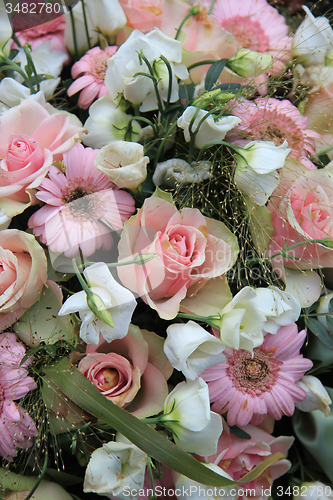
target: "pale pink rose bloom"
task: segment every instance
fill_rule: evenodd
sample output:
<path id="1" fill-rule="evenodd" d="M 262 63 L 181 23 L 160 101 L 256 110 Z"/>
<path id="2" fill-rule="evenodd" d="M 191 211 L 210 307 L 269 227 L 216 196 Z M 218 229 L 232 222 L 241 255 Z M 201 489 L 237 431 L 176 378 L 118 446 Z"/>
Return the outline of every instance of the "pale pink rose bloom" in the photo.
<path id="1" fill-rule="evenodd" d="M 274 142 L 275 146 L 279 146 L 286 140 L 291 151 L 287 157 L 294 158 L 301 162 L 309 169 L 315 169 L 316 167 L 309 159 L 309 155 L 316 155 L 314 139 L 319 139 L 320 135 L 316 132 L 307 128 L 308 118 L 302 115 L 296 107 L 292 105 L 290 101 L 271 98 L 258 98 L 253 101 L 237 101 L 232 103 L 231 113 L 241 119 L 242 121 L 227 134 L 227 140 L 243 147 L 251 141 L 270 141 Z"/>
<path id="2" fill-rule="evenodd" d="M 147 33 L 151 31 L 156 27 L 160 29 L 165 0 L 120 0 L 119 2 L 127 18 L 127 26 L 133 29 L 138 29 L 143 33 Z"/>
<path id="3" fill-rule="evenodd" d="M 122 339 L 118 339 L 108 343 L 100 335 L 100 341 L 98 347 L 90 344 L 86 348 L 86 356 L 80 361 L 78 368 L 98 389 L 105 396 L 119 406 L 125 408 L 139 418 L 150 416 L 158 413 L 163 409 L 164 401 L 168 394 L 167 380 L 173 371 L 171 366 L 163 352 L 163 339 L 152 332 L 141 330 L 136 326 L 130 325 L 127 335 Z"/>
<path id="4" fill-rule="evenodd" d="M 130 265 L 117 268 L 119 277 L 124 285 L 131 290 L 137 292 L 149 306 L 156 310 L 162 319 L 172 319 L 177 315 L 182 301 L 187 296 L 192 297 L 212 278 L 225 274 L 232 266 L 237 258 L 238 246 L 236 238 L 226 227 L 223 223 L 203 216 L 199 210 L 187 208 L 178 211 L 173 204 L 157 197 L 151 197 L 146 199 L 141 209 L 124 226 L 119 245 L 119 261 L 136 256 L 140 254 L 153 253 L 157 256 L 143 265 Z"/>
<path id="5" fill-rule="evenodd" d="M 74 257 L 81 249 L 84 256 L 91 255 L 100 248 L 104 250 L 110 250 L 113 242 L 112 231 L 122 231 L 123 223 L 135 212 L 134 200 L 130 194 L 115 187 L 106 175 L 95 168 L 94 161 L 97 151 L 90 148 L 85 148 L 79 143 L 62 156 L 66 169 L 64 174 L 54 166 L 50 166 L 48 177 L 44 179 L 35 197 L 46 204 L 31 216 L 28 222 L 29 227 L 33 229 L 34 234 L 54 252 L 64 253 L 68 257 Z"/>
<path id="6" fill-rule="evenodd" d="M 178 38 L 182 42 L 183 64 L 189 66 L 200 61 L 228 58 L 235 54 L 237 50 L 234 37 L 226 30 L 221 28 L 219 21 L 212 15 L 208 15 L 206 7 L 201 5 L 196 16 L 191 16 L 184 25 Z M 176 32 L 182 20 L 187 15 L 188 10 L 191 6 L 182 1 L 165 1 L 163 16 L 161 26 L 161 31 L 174 39 Z M 203 65 L 190 70 L 191 80 L 196 84 L 200 83 L 201 78 L 204 74 L 208 70 L 209 66 Z"/>
<path id="7" fill-rule="evenodd" d="M 333 187 L 332 170 L 326 168 L 310 171 L 298 163 L 290 162 L 284 167 L 280 185 L 273 193 L 267 207 L 270 211 L 273 230 L 271 241 L 266 253 L 271 256 L 281 252 L 285 245 L 289 246 L 312 239 L 333 239 Z M 279 258 L 286 267 L 301 269 L 314 269 L 324 267 L 333 267 L 333 249 L 318 243 L 309 242 L 294 248 L 289 252 L 292 258 L 288 259 Z"/>
<path id="8" fill-rule="evenodd" d="M 286 66 L 286 62 L 291 59 L 291 42 L 292 38 L 287 36 L 289 29 L 286 23 L 284 16 L 280 15 L 276 9 L 268 4 L 266 0 L 217 0 L 214 6 L 212 13 L 219 21 L 222 27 L 234 36 L 237 46 L 237 51 L 241 48 L 245 48 L 262 53 L 267 53 L 273 56 L 273 63 L 272 68 L 268 73 L 278 75 L 282 73 Z M 263 87 L 263 93 L 267 94 L 267 74 L 263 72 L 258 79 L 259 89 Z M 211 3 L 204 1 L 207 5 Z"/>
<path id="9" fill-rule="evenodd" d="M 13 461 L 13 457 L 17 455 L 16 447 L 23 448 L 27 448 L 33 444 L 32 438 L 38 434 L 34 423 L 30 416 L 24 409 L 17 406 L 14 401 L 20 399 L 30 391 L 38 387 L 35 382 L 28 374 L 26 367 L 31 363 L 31 358 L 27 360 L 21 365 L 20 364 L 25 354 L 25 348 L 17 340 L 15 334 L 11 333 L 2 333 L 0 336 L 0 455 L 9 461 Z"/>
<path id="10" fill-rule="evenodd" d="M 108 94 L 108 90 L 104 84 L 104 80 L 107 67 L 107 61 L 116 51 L 118 47 L 116 46 L 109 46 L 103 50 L 98 47 L 95 47 L 87 51 L 85 55 L 78 61 L 74 64 L 71 71 L 73 79 L 75 80 L 69 87 L 67 92 L 70 97 L 81 90 L 77 105 L 83 109 L 87 109 L 96 98 L 100 98 L 104 95 Z"/>
<path id="11" fill-rule="evenodd" d="M 37 203 L 34 193 L 34 189 L 39 186 L 53 161 L 62 159 L 62 153 L 71 148 L 79 138 L 79 132 L 83 130 L 81 126 L 71 123 L 69 114 L 54 112 L 54 108 L 46 109 L 40 104 L 30 99 L 22 101 L 21 105 L 8 109 L 0 118 L 0 207 L 4 209 L 6 214 L 11 217 L 20 213 L 31 204 Z"/>
<path id="12" fill-rule="evenodd" d="M 249 424 L 242 429 L 251 436 L 251 439 L 242 439 L 237 437 L 230 432 L 228 426 L 224 424 L 222 433 L 217 446 L 217 453 L 208 457 L 196 457 L 203 461 L 212 463 L 220 467 L 236 481 L 240 480 L 242 477 L 275 453 L 282 453 L 286 456 L 288 450 L 293 443 L 294 439 L 292 436 L 280 436 L 276 438 L 261 428 L 253 425 Z M 239 484 L 240 491 L 254 489 L 255 495 L 247 496 L 241 495 L 233 497 L 239 500 L 264 500 L 270 497 L 270 488 L 274 480 L 287 472 L 291 465 L 287 459 L 282 459 L 277 461 L 270 466 L 256 479 L 250 482 Z"/>
<path id="13" fill-rule="evenodd" d="M 33 50 L 42 43 L 51 40 L 50 50 L 63 52 L 64 54 L 68 55 L 64 40 L 65 20 L 65 16 L 59 16 L 52 20 L 40 25 L 34 26 L 28 29 L 16 32 L 16 35 L 22 45 L 29 43 Z M 11 48 L 17 48 L 16 42 L 12 41 L 11 44 Z M 66 62 L 70 61 L 69 56 Z"/>
<path id="14" fill-rule="evenodd" d="M 38 300 L 43 286 L 47 279 L 47 261 L 43 250 L 32 235 L 15 229 L 0 230 L 0 329 L 2 330 L 11 325 L 29 308 Z"/>
<path id="15" fill-rule="evenodd" d="M 206 7 L 201 4 L 198 14 L 189 18 L 183 27 L 178 39 L 182 42 L 183 54 L 182 62 L 187 66 L 199 61 L 216 59 L 229 58 L 237 51 L 233 36 L 225 30 L 221 29 L 221 25 L 213 15 L 208 16 Z M 129 28 L 138 29 L 145 34 L 157 27 L 165 34 L 174 39 L 178 28 L 192 6 L 191 4 L 181 0 L 120 0 L 121 5 L 128 19 L 127 27 L 117 35 L 117 44 L 123 43 L 129 35 Z M 192 81 L 197 84 L 209 66 L 202 65 L 190 71 Z"/>
<path id="16" fill-rule="evenodd" d="M 201 375 L 208 385 L 211 403 L 213 401 L 212 411 L 222 414 L 227 412 L 227 421 L 229 425 L 242 427 L 250 422 L 256 425 L 261 423 L 268 415 L 278 420 L 284 415 L 292 416 L 295 409 L 295 402 L 299 402 L 305 399 L 305 391 L 299 388 L 295 382 L 302 378 L 305 372 L 312 367 L 312 362 L 298 353 L 306 336 L 306 330 L 298 332 L 297 325 L 294 323 L 290 325 L 281 327 L 275 335 L 267 334 L 262 345 L 253 349 L 253 354 L 247 351 L 227 348 L 222 352 L 227 358 L 225 362 L 206 369 Z"/>

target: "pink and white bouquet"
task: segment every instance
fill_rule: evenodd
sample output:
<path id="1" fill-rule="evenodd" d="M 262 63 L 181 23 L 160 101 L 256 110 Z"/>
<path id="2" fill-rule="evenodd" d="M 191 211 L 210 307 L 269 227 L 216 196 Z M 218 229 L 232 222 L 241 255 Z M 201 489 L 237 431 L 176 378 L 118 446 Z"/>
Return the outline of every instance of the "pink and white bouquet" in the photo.
<path id="1" fill-rule="evenodd" d="M 0 496 L 4 499 L 92 500 L 101 497 L 124 500 L 167 498 L 181 500 L 333 498 L 333 419 L 331 415 L 333 346 L 333 30 L 326 14 L 299 2 L 256 0 L 70 0 L 35 3 L 17 1 L 0 4 L 0 458 Z"/>

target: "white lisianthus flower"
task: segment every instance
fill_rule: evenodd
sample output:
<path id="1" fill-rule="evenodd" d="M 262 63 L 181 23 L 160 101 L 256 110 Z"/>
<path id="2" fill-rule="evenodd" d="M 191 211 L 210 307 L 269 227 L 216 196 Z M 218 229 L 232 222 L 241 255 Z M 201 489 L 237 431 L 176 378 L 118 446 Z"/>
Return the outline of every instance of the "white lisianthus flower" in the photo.
<path id="1" fill-rule="evenodd" d="M 170 102 L 178 101 L 179 95 L 177 78 L 184 80 L 188 78 L 188 72 L 185 65 L 181 63 L 182 59 L 181 42 L 165 35 L 157 28 L 147 34 L 143 34 L 138 30 L 134 30 L 126 41 L 119 47 L 117 51 L 108 61 L 108 67 L 105 77 L 105 84 L 112 98 L 116 99 L 122 93 L 124 98 L 134 104 L 141 105 L 140 111 L 148 111 L 157 109 L 157 100 L 152 79 L 138 73 L 150 73 L 146 63 L 140 59 L 140 54 L 144 55 L 153 69 L 154 75 L 158 81 L 158 90 L 162 100 L 167 101 L 169 89 L 169 73 L 167 67 L 160 56 L 164 56 L 168 61 L 172 70 L 172 81 Z"/>
<path id="2" fill-rule="evenodd" d="M 31 57 L 35 66 L 38 75 L 47 75 L 53 77 L 40 82 L 40 89 L 44 91 L 46 98 L 52 97 L 56 88 L 60 82 L 60 78 L 58 78 L 63 68 L 63 65 L 67 58 L 67 55 L 60 51 L 50 50 L 51 40 L 42 43 L 31 51 Z M 21 65 L 21 67 L 25 67 L 27 63 L 27 58 L 23 49 L 20 49 L 13 60 L 17 63 Z M 15 73 L 15 78 L 19 83 L 23 83 L 23 78 L 19 73 Z"/>
<path id="3" fill-rule="evenodd" d="M 257 76 L 264 71 L 268 69 L 272 66 L 272 61 L 273 57 L 269 54 L 252 51 L 248 49 L 243 48 L 238 50 L 236 54 L 230 58 L 228 60 L 227 66 L 234 72 L 240 76 L 246 78 L 252 78 Z"/>
<path id="4" fill-rule="evenodd" d="M 329 406 L 332 402 L 329 395 L 319 379 L 316 377 L 309 375 L 304 375 L 296 384 L 305 391 L 306 395 L 305 399 L 301 402 L 295 403 L 296 408 L 302 411 L 306 412 L 310 412 L 316 410 L 321 410 L 327 418 L 331 413 L 330 406 Z"/>
<path id="5" fill-rule="evenodd" d="M 260 346 L 263 342 L 263 330 L 266 320 L 266 316 L 258 308 L 256 302 L 256 290 L 248 286 L 239 291 L 226 306 L 220 312 L 221 318 L 216 325 L 220 332 L 220 338 L 226 347 L 234 349 L 243 349 L 251 352 L 256 347 Z"/>
<path id="6" fill-rule="evenodd" d="M 216 452 L 218 440 L 222 432 L 222 416 L 210 411 L 210 404 L 208 387 L 202 378 L 196 378 L 195 380 L 186 382 L 179 383 L 167 397 L 164 404 L 164 414 L 160 417 L 162 422 L 173 432 L 176 444 L 182 449 L 191 453 L 196 453 L 208 456 Z"/>
<path id="7" fill-rule="evenodd" d="M 330 302 L 333 297 L 333 293 L 329 293 L 329 294 L 322 295 L 319 300 L 319 304 L 317 310 L 316 308 L 316 312 L 319 314 L 317 318 L 322 325 L 327 329 L 329 329 L 326 319 L 326 313 L 332 320 L 333 318 L 333 314 L 329 314 L 329 308 Z"/>
<path id="8" fill-rule="evenodd" d="M 175 490 L 180 493 L 177 496 L 177 500 L 232 500 L 239 497 L 231 494 L 236 492 L 235 487 L 225 487 L 213 488 L 197 482 L 181 474 L 175 482 Z M 210 463 L 203 463 L 203 465 L 223 477 L 233 481 L 232 477 L 216 464 Z M 211 493 L 218 490 L 218 496 Z"/>
<path id="9" fill-rule="evenodd" d="M 170 325 L 167 329 L 167 337 L 164 344 L 164 351 L 172 366 L 183 373 L 187 379 L 193 380 L 197 377 L 207 368 L 225 361 L 225 357 L 222 353 L 224 346 L 222 342 L 193 321 L 189 321 L 185 324 L 181 323 Z"/>
<path id="10" fill-rule="evenodd" d="M 175 188 L 177 183 L 199 183 L 206 179 L 213 178 L 212 169 L 213 166 L 211 162 L 207 161 L 192 162 L 191 164 L 187 163 L 186 161 L 179 158 L 173 158 L 157 164 L 155 171 L 152 178 L 155 186 L 165 185 L 169 187 Z"/>
<path id="11" fill-rule="evenodd" d="M 90 48 L 88 43 L 82 6 L 82 2 L 78 2 L 71 10 L 74 18 L 75 32 L 77 48 L 79 57 L 82 57 Z M 71 54 L 75 54 L 74 40 L 71 16 L 68 11 L 65 15 L 66 26 L 65 24 L 65 44 L 67 49 Z M 88 14 L 87 19 L 88 30 L 90 42 L 90 46 L 93 47 L 98 43 L 98 32 L 92 22 Z M 86 6 L 90 2 L 85 2 Z"/>
<path id="12" fill-rule="evenodd" d="M 45 97 L 43 90 L 41 90 L 34 94 L 30 94 L 30 89 L 24 85 L 18 82 L 14 78 L 6 77 L 0 81 L 0 115 L 8 109 L 12 107 L 20 105 L 21 101 L 25 99 L 30 99 L 34 100 L 43 106 L 44 106 L 46 102 Z"/>
<path id="13" fill-rule="evenodd" d="M 198 112 L 190 131 L 190 123 L 197 110 L 196 106 L 188 106 L 182 115 L 178 118 L 177 123 L 178 127 L 184 130 L 185 141 L 190 142 L 192 133 L 196 132 L 200 122 L 204 116 L 208 116 L 202 122 L 195 137 L 195 146 L 200 149 L 204 147 L 208 142 L 221 141 L 225 138 L 226 133 L 239 123 L 242 122 L 240 118 L 231 115 L 223 117 L 215 121 L 212 115 L 210 115 L 207 111 L 200 109 Z"/>
<path id="14" fill-rule="evenodd" d="M 303 482 L 298 490 L 298 494 L 293 494 L 293 500 L 333 500 L 333 492 L 332 487 L 325 484 L 319 481 L 313 482 Z"/>
<path id="15" fill-rule="evenodd" d="M 0 53 L 4 54 L 9 57 L 10 49 L 10 39 L 12 35 L 12 28 L 11 24 L 9 20 L 9 16 L 6 11 L 5 5 L 4 4 L 4 0 L 0 0 Z"/>
<path id="16" fill-rule="evenodd" d="M 239 189 L 249 196 L 257 204 L 261 206 L 265 205 L 269 197 L 279 184 L 279 175 L 277 170 L 283 167 L 286 157 L 291 150 L 287 146 L 287 141 L 285 141 L 279 146 L 275 146 L 274 142 L 266 141 L 252 141 L 243 148 L 238 148 L 236 167 L 234 179 L 235 183 Z"/>
<path id="17" fill-rule="evenodd" d="M 127 114 L 119 108 L 110 96 L 106 95 L 93 103 L 89 109 L 89 116 L 83 127 L 88 130 L 87 135 L 82 138 L 83 143 L 87 146 L 94 148 L 101 148 L 111 143 L 122 140 L 130 140 L 134 142 L 137 140 L 141 127 L 138 122 L 132 119 L 132 115 Z M 131 130 L 128 130 L 131 121 Z"/>
<path id="18" fill-rule="evenodd" d="M 323 17 L 319 17 L 315 18 L 310 11 L 308 7 L 303 6 L 303 8 L 306 13 L 306 17 L 296 31 L 292 41 L 292 53 L 294 58 L 300 58 L 300 61 L 303 65 L 308 66 L 325 65 L 325 58 L 333 48 L 333 31 L 327 18 Z"/>
<path id="19" fill-rule="evenodd" d="M 101 32 L 104 36 L 112 38 L 127 24 L 127 18 L 118 0 L 89 0 L 86 4 L 87 12 L 93 25 L 97 32 Z"/>
<path id="20" fill-rule="evenodd" d="M 85 493 L 92 492 L 102 495 L 111 496 L 120 499 L 124 499 L 128 498 L 132 500 L 138 495 L 124 494 L 133 490 L 137 491 L 143 488 L 144 479 L 147 462 L 147 454 L 122 436 L 118 434 L 115 441 L 104 444 L 103 447 L 96 449 L 92 454 L 86 470 L 83 489 Z"/>
<path id="21" fill-rule="evenodd" d="M 118 141 L 111 144 L 104 146 L 97 154 L 94 161 L 95 167 L 109 177 L 112 182 L 120 188 L 135 189 L 146 179 L 147 173 L 147 165 L 149 162 L 149 157 L 144 155 L 144 150 L 143 146 L 134 142 Z"/>
<path id="22" fill-rule="evenodd" d="M 287 326 L 297 321 L 301 311 L 301 307 L 299 303 L 293 295 L 287 292 L 283 291 L 276 287 L 272 286 L 267 288 L 256 288 L 256 295 L 255 304 L 259 311 L 266 316 L 266 321 L 264 325 L 264 331 L 274 335 L 281 326 Z"/>
<path id="23" fill-rule="evenodd" d="M 81 291 L 69 297 L 59 311 L 59 315 L 71 314 L 78 311 L 82 322 L 80 329 L 80 337 L 88 344 L 98 344 L 100 333 L 107 342 L 111 342 L 112 340 L 124 338 L 126 336 L 133 312 L 136 306 L 136 301 L 133 294 L 128 290 L 116 282 L 105 263 L 96 263 L 86 268 L 83 273 L 93 294 L 99 300 L 96 300 L 100 306 L 101 311 L 106 310 L 110 313 L 114 324 L 114 328 L 105 323 L 94 314 L 87 304 L 87 296 L 85 291 Z"/>

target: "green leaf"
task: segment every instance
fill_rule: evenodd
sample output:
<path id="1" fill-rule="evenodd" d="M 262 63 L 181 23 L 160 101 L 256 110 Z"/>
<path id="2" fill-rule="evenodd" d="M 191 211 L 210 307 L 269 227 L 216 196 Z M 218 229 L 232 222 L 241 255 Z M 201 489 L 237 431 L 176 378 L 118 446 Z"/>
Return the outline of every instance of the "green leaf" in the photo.
<path id="1" fill-rule="evenodd" d="M 237 437 L 246 440 L 251 439 L 251 435 L 250 435 L 242 429 L 236 426 L 231 426 L 230 428 L 230 432 Z"/>
<path id="2" fill-rule="evenodd" d="M 332 316 L 331 318 L 328 314 L 326 317 L 326 323 L 329 330 L 329 333 L 332 333 L 333 331 L 333 321 Z"/>
<path id="3" fill-rule="evenodd" d="M 174 201 L 171 193 L 163 191 L 158 187 L 157 186 L 153 194 L 152 193 L 152 197 L 157 197 L 162 199 L 174 205 Z"/>
<path id="4" fill-rule="evenodd" d="M 179 98 L 184 107 L 185 106 L 186 106 L 188 102 L 192 100 L 193 98 L 195 87 L 194 83 L 189 84 L 187 85 L 183 83 L 179 85 Z"/>
<path id="5" fill-rule="evenodd" d="M 271 221 L 271 213 L 266 206 L 260 206 L 254 203 L 249 196 L 244 196 L 244 198 L 249 218 L 249 227 L 253 242 L 256 248 L 261 255 L 263 255 L 270 241 L 271 236 L 273 233 L 273 229 Z"/>
<path id="6" fill-rule="evenodd" d="M 331 350 L 333 350 L 333 342 L 331 338 L 331 336 L 324 326 L 317 320 L 313 318 L 307 318 L 306 321 L 306 325 L 319 339 L 323 344 Z"/>
<path id="7" fill-rule="evenodd" d="M 214 85 L 218 79 L 221 73 L 228 61 L 228 59 L 222 59 L 218 61 L 217 61 L 211 65 L 207 73 L 205 80 L 205 90 L 209 91 Z"/>
<path id="8" fill-rule="evenodd" d="M 126 411 L 105 398 L 91 382 L 73 366 L 67 358 L 63 358 L 56 363 L 45 367 L 44 383 L 55 384 L 66 396 L 83 409 L 111 426 L 150 456 L 174 470 L 202 484 L 219 487 L 232 485 L 236 483 L 225 478 L 208 469 L 193 457 L 179 448 L 165 437 Z M 279 459 L 285 456 L 280 453 L 276 453 L 267 459 L 243 477 L 238 483 L 245 483 L 256 478 L 271 465 Z"/>

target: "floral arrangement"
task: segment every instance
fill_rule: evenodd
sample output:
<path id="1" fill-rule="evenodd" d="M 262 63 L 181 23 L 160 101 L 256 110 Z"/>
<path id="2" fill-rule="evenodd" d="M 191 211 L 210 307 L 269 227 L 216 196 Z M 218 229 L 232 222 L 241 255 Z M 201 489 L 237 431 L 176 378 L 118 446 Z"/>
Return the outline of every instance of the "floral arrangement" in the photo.
<path id="1" fill-rule="evenodd" d="M 299 2 L 256 0 L 83 0 L 61 2 L 0 2 L 0 394 L 0 494 L 3 499 L 93 500 L 100 496 L 113 499 L 226 499 L 333 498 L 332 404 L 333 334 L 333 32 L 328 16 Z"/>

